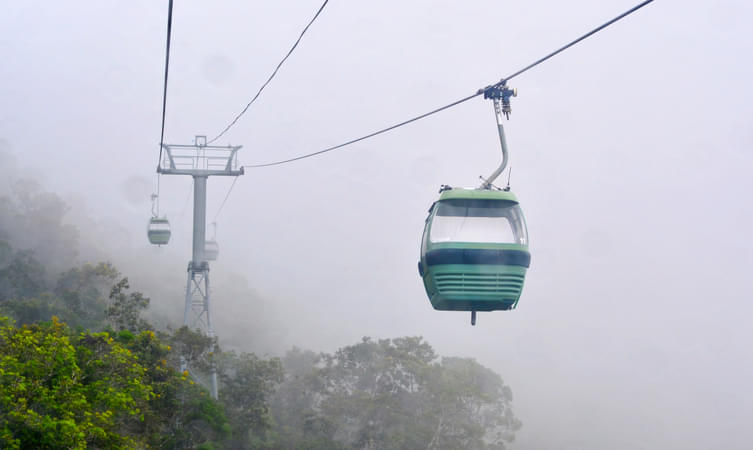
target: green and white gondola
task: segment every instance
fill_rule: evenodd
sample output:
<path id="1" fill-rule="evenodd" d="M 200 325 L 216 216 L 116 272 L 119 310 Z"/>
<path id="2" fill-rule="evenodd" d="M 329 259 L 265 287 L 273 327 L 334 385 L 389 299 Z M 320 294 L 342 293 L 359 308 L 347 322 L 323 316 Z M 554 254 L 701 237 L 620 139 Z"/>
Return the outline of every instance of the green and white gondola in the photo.
<path id="1" fill-rule="evenodd" d="M 523 213 L 514 194 L 506 190 L 445 188 L 431 208 L 426 222 L 422 240 L 419 271 L 432 306 L 437 310 L 471 311 L 475 323 L 475 311 L 511 310 L 515 308 L 521 295 L 530 258 L 527 231 Z"/>

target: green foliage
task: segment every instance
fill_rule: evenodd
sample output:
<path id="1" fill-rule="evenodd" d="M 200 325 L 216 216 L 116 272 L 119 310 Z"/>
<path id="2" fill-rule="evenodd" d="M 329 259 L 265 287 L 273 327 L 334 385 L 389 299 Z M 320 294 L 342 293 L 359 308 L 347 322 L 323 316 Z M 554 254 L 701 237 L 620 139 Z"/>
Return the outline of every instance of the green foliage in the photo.
<path id="1" fill-rule="evenodd" d="M 276 358 L 266 360 L 258 358 L 255 354 L 228 352 L 218 356 L 217 360 L 219 376 L 221 383 L 220 400 L 225 406 L 232 429 L 232 438 L 228 443 L 230 448 L 262 448 L 268 445 L 268 437 L 266 433 L 270 426 L 270 419 L 268 415 L 268 398 L 272 393 L 276 385 L 282 381 L 283 375 L 282 364 L 280 360 Z"/>
<path id="2" fill-rule="evenodd" d="M 88 264 L 62 272 L 51 291 L 44 279 L 44 267 L 35 260 L 30 252 L 15 252 L 8 246 L 0 245 L 0 256 L 7 265 L 0 272 L 0 287 L 7 286 L 6 293 L 15 298 L 1 298 L 0 310 L 10 314 L 35 333 L 50 334 L 42 322 L 53 318 L 60 341 L 42 339 L 33 352 L 23 349 L 29 359 L 22 362 L 5 358 L 3 363 L 28 366 L 44 359 L 39 352 L 63 353 L 53 345 L 67 339 L 66 351 L 75 350 L 74 368 L 67 370 L 54 369 L 59 376 L 68 375 L 65 393 L 83 396 L 80 410 L 64 407 L 72 399 L 43 392 L 46 401 L 41 410 L 26 408 L 27 392 L 14 390 L 18 385 L 0 385 L 0 390 L 10 392 L 0 410 L 12 406 L 20 412 L 12 417 L 2 416 L 0 429 L 5 428 L 0 448 L 19 446 L 23 448 L 94 447 L 142 446 L 165 448 L 191 448 L 203 445 L 220 448 L 230 435 L 230 426 L 226 418 L 224 405 L 210 398 L 206 390 L 175 369 L 179 364 L 179 351 L 185 353 L 196 368 L 209 367 L 210 349 L 214 340 L 185 328 L 158 338 L 140 314 L 148 307 L 149 299 L 138 292 L 130 292 L 127 277 L 114 282 L 120 274 L 110 263 Z M 79 417 L 83 411 L 97 411 L 98 405 L 111 413 L 96 415 L 90 426 Z M 149 396 L 128 397 L 129 389 L 140 386 L 148 390 Z M 58 316 L 73 324 L 81 333 L 75 333 L 60 322 Z M 58 433 L 62 423 L 71 425 L 72 434 Z M 95 333 L 82 331 L 86 329 L 100 330 L 109 324 L 111 332 Z M 38 374 L 25 372 L 25 380 L 33 382 Z M 129 408 L 136 413 L 134 417 L 121 413 Z M 141 371 L 137 374 L 127 373 L 128 368 Z M 55 436 L 59 439 L 47 445 L 46 441 Z M 4 330 L 15 337 L 12 327 Z M 36 428 L 30 418 L 38 417 Z M 109 300 L 102 294 L 110 290 Z M 123 358 L 131 358 L 131 366 Z M 171 351 L 171 343 L 178 349 Z"/>
<path id="3" fill-rule="evenodd" d="M 205 335 L 198 330 L 190 330 L 188 327 L 184 326 L 172 332 L 168 339 L 176 350 L 173 354 L 176 358 L 180 357 L 187 365 L 200 371 L 207 371 L 211 364 L 212 351 L 216 344 L 216 339 Z M 180 365 L 180 360 L 176 359 L 172 361 L 175 366 Z"/>
<path id="4" fill-rule="evenodd" d="M 16 327 L 5 316 L 0 319 L 0 448 L 123 448 L 146 447 L 177 449 L 219 445 L 230 436 L 230 428 L 222 405 L 210 398 L 204 389 L 168 365 L 169 346 L 162 343 L 155 333 L 147 330 L 136 334 L 126 330 L 113 335 L 107 332 L 77 334 L 55 318 L 52 322 Z"/>
<path id="5" fill-rule="evenodd" d="M 0 241 L 0 303 L 6 302 L 12 299 L 19 298 L 34 297 L 39 295 L 47 289 L 46 282 L 46 272 L 44 266 L 35 259 L 31 251 L 14 251 L 10 245 L 4 241 Z"/>
<path id="6" fill-rule="evenodd" d="M 361 343 L 343 348 L 332 354 L 315 354 L 295 349 L 282 358 L 286 372 L 285 380 L 272 398 L 271 407 L 276 423 L 275 431 L 280 445 L 285 448 L 369 448 L 392 449 L 439 448 L 499 449 L 512 440 L 520 424 L 510 410 L 511 392 L 498 375 L 471 359 L 445 358 L 440 361 L 431 347 L 419 337 L 407 337 L 374 341 L 365 337 Z"/>
<path id="7" fill-rule="evenodd" d="M 32 324 L 50 320 L 53 316 L 57 317 L 66 313 L 65 309 L 60 303 L 57 298 L 45 293 L 37 298 L 11 299 L 0 305 L 0 311 L 13 317 L 19 324 Z"/>
<path id="8" fill-rule="evenodd" d="M 101 262 L 97 264 L 87 264 L 64 271 L 58 278 L 53 295 L 58 298 L 66 311 L 61 317 L 70 325 L 74 327 L 81 327 L 87 329 L 102 329 L 104 322 L 107 303 L 104 295 L 120 274 L 112 264 Z"/>
<path id="9" fill-rule="evenodd" d="M 80 448 L 95 447 L 128 448 L 136 445 L 136 440 L 119 432 L 124 428 L 133 427 L 140 419 L 140 413 L 152 393 L 150 387 L 144 383 L 145 370 L 130 351 L 117 343 L 106 333 L 84 334 L 72 337 L 69 329 L 54 318 L 52 322 L 15 328 L 5 318 L 0 330 L 0 392 L 0 443 L 6 448 Z"/>
<path id="10" fill-rule="evenodd" d="M 164 335 L 160 338 L 156 333 L 150 330 L 143 331 L 137 334 L 125 330 L 118 333 L 117 340 L 137 355 L 141 364 L 146 368 L 145 376 L 154 393 L 144 414 L 145 419 L 134 433 L 142 436 L 150 447 L 161 448 L 191 448 L 201 445 L 215 445 L 229 437 L 229 426 L 222 405 L 210 397 L 205 389 L 196 384 L 187 374 L 178 372 L 169 362 L 174 356 L 175 350 L 164 342 L 170 340 L 172 336 Z"/>
<path id="11" fill-rule="evenodd" d="M 80 327 L 88 329 L 102 329 L 105 324 L 105 313 L 107 302 L 103 295 L 118 275 L 117 271 L 110 263 L 100 263 L 96 265 L 85 264 L 80 267 L 70 269 L 60 274 L 55 284 L 55 289 L 50 289 L 45 279 L 45 269 L 29 251 L 15 251 L 7 246 L 10 256 L 6 258 L 5 265 L 0 271 L 0 311 L 11 316 L 20 324 L 31 324 L 43 321 L 49 321 L 54 315 L 74 327 Z M 0 241 L 0 253 L 3 253 L 4 243 Z"/>
<path id="12" fill-rule="evenodd" d="M 80 268 L 69 269 L 77 254 L 78 242 L 78 230 L 64 221 L 69 208 L 56 194 L 44 191 L 36 181 L 25 179 L 19 179 L 11 182 L 9 194 L 0 197 L 0 310 L 15 317 L 20 323 L 32 323 L 58 316 L 71 325 L 94 329 L 102 328 L 105 303 L 100 291 L 111 284 L 116 273 L 110 264 L 85 265 Z M 64 270 L 59 279 L 56 286 L 54 276 Z"/>
<path id="13" fill-rule="evenodd" d="M 133 292 L 129 294 L 125 292 L 129 287 L 128 278 L 124 278 L 112 286 L 109 297 L 110 303 L 105 312 L 106 319 L 116 331 L 126 330 L 137 331 L 148 329 L 152 327 L 144 320 L 140 316 L 142 312 L 149 306 L 150 299 L 139 292 Z"/>
<path id="14" fill-rule="evenodd" d="M 465 448 L 492 449 L 503 449 L 505 442 L 513 442 L 514 432 L 521 427 L 521 423 L 513 414 L 508 404 L 512 401 L 512 393 L 509 387 L 505 385 L 499 375 L 470 358 L 445 357 L 441 359 L 440 370 L 432 377 L 429 387 L 435 409 L 434 413 L 437 419 L 437 428 L 432 436 L 433 448 L 455 448 L 460 445 Z"/>

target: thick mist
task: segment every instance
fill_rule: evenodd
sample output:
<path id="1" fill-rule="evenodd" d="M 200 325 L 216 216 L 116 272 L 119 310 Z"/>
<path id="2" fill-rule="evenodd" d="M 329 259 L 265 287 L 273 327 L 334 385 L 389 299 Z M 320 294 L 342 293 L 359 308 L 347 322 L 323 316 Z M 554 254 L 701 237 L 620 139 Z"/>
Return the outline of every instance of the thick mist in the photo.
<path id="1" fill-rule="evenodd" d="M 753 90 L 750 86 L 753 6 L 743 1 L 710 2 L 665 0 L 655 3 L 509 83 L 518 90 L 506 128 L 512 168 L 511 184 L 525 212 L 531 241 L 532 265 L 517 311 L 481 314 L 475 328 L 467 314 L 432 311 L 416 269 L 424 220 L 441 184 L 475 186 L 497 166 L 500 156 L 491 103 L 480 98 L 390 133 L 323 156 L 273 168 L 246 170 L 217 220 L 220 258 L 211 268 L 216 327 L 222 346 L 277 356 L 292 346 L 328 351 L 371 337 L 423 336 L 442 355 L 469 356 L 500 373 L 513 392 L 515 415 L 524 423 L 511 449 L 746 448 L 753 438 L 747 419 L 753 415 L 751 329 L 753 203 L 748 198 L 753 188 Z M 70 207 L 64 219 L 79 229 L 81 248 L 69 258 L 78 262 L 110 260 L 152 299 L 151 308 L 161 324 L 180 324 L 191 233 L 191 181 L 186 177 L 161 177 L 161 205 L 174 227 L 169 247 L 149 248 L 145 232 L 155 183 L 161 108 L 166 2 L 9 2 L 0 18 L 0 173 L 6 193 L 17 179 L 31 179 L 61 196 Z M 291 157 L 343 142 L 463 97 L 529 63 L 634 4 L 623 1 L 535 2 L 331 2 L 259 100 L 219 144 L 241 144 L 240 162 L 252 165 Z M 165 141 L 190 144 L 195 134 L 218 134 L 259 88 L 321 2 L 302 0 L 288 3 L 176 1 Z M 208 218 L 210 223 L 233 180 L 216 178 L 209 181 Z"/>

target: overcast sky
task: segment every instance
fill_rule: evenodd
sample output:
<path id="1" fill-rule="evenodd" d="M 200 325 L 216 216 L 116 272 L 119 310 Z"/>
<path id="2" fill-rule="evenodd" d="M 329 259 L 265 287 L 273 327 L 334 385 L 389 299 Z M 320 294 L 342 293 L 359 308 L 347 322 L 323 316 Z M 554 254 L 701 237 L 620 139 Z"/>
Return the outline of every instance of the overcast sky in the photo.
<path id="1" fill-rule="evenodd" d="M 217 222 L 221 256 L 212 269 L 219 340 L 272 355 L 294 345 L 328 352 L 368 335 L 377 338 L 422 334 L 442 355 L 470 356 L 499 372 L 514 392 L 514 410 L 524 424 L 512 449 L 748 448 L 753 440 L 753 389 L 752 314 L 753 270 L 753 87 L 753 2 L 660 0 L 511 82 L 519 91 L 507 129 L 513 186 L 527 217 L 533 259 L 517 311 L 482 313 L 476 327 L 469 326 L 469 314 L 432 311 L 416 269 L 424 220 L 440 184 L 475 186 L 498 165 L 500 154 L 491 103 L 479 98 L 417 123 L 333 153 L 284 166 L 249 170 L 237 183 Z M 109 233 L 97 235 L 114 259 L 172 271 L 175 297 L 180 299 L 190 247 L 190 178 L 162 177 L 162 208 L 173 224 L 174 239 L 166 250 L 149 249 L 144 233 L 158 152 L 167 1 L 0 1 L 0 147 L 13 155 L 20 170 L 37 176 L 74 206 L 70 221 Z M 634 5 L 626 0 L 430 1 L 331 1 L 258 102 L 219 143 L 241 145 L 240 162 L 253 164 L 291 157 L 345 141 L 469 95 Z M 190 144 L 195 134 L 216 135 L 250 99 L 320 5 L 320 1 L 175 1 L 165 141 Z M 208 213 L 211 221 L 232 180 L 209 180 Z M 273 341 L 242 342 L 248 324 L 262 322 L 275 331 Z M 249 286 L 259 299 L 224 298 Z M 171 318 L 179 323 L 183 311 L 178 305 Z"/>

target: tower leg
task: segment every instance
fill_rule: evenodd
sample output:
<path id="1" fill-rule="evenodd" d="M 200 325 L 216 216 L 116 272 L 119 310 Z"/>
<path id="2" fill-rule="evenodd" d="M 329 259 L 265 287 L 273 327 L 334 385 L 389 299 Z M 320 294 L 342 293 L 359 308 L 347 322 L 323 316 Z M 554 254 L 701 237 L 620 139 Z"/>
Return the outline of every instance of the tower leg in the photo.
<path id="1" fill-rule="evenodd" d="M 185 299 L 184 318 L 183 324 L 190 328 L 191 324 L 191 314 L 193 291 L 192 287 L 193 281 L 193 271 L 192 262 L 189 261 L 187 271 L 187 279 Z M 181 372 L 187 371 L 187 362 L 182 354 L 180 357 L 180 368 Z"/>
<path id="2" fill-rule="evenodd" d="M 184 315 L 184 325 L 193 330 L 197 329 L 208 337 L 214 339 L 215 335 L 211 319 L 209 273 L 209 265 L 205 262 L 201 263 L 198 267 L 192 262 L 190 262 L 188 268 L 186 299 Z M 210 363 L 209 386 L 205 386 L 210 390 L 211 397 L 217 400 L 218 394 L 216 367 L 214 359 L 214 353 L 215 347 L 213 342 L 209 347 L 210 357 Z M 185 360 L 181 357 L 181 370 L 190 370 Z"/>
<path id="3" fill-rule="evenodd" d="M 209 273 L 208 264 L 205 263 L 204 272 L 204 305 L 206 317 L 206 333 L 210 338 L 214 339 L 215 335 L 212 323 L 212 318 L 210 304 L 210 296 Z M 210 393 L 213 399 L 218 399 L 218 392 L 216 366 L 214 355 L 215 346 L 213 341 L 209 349 L 210 353 Z"/>

